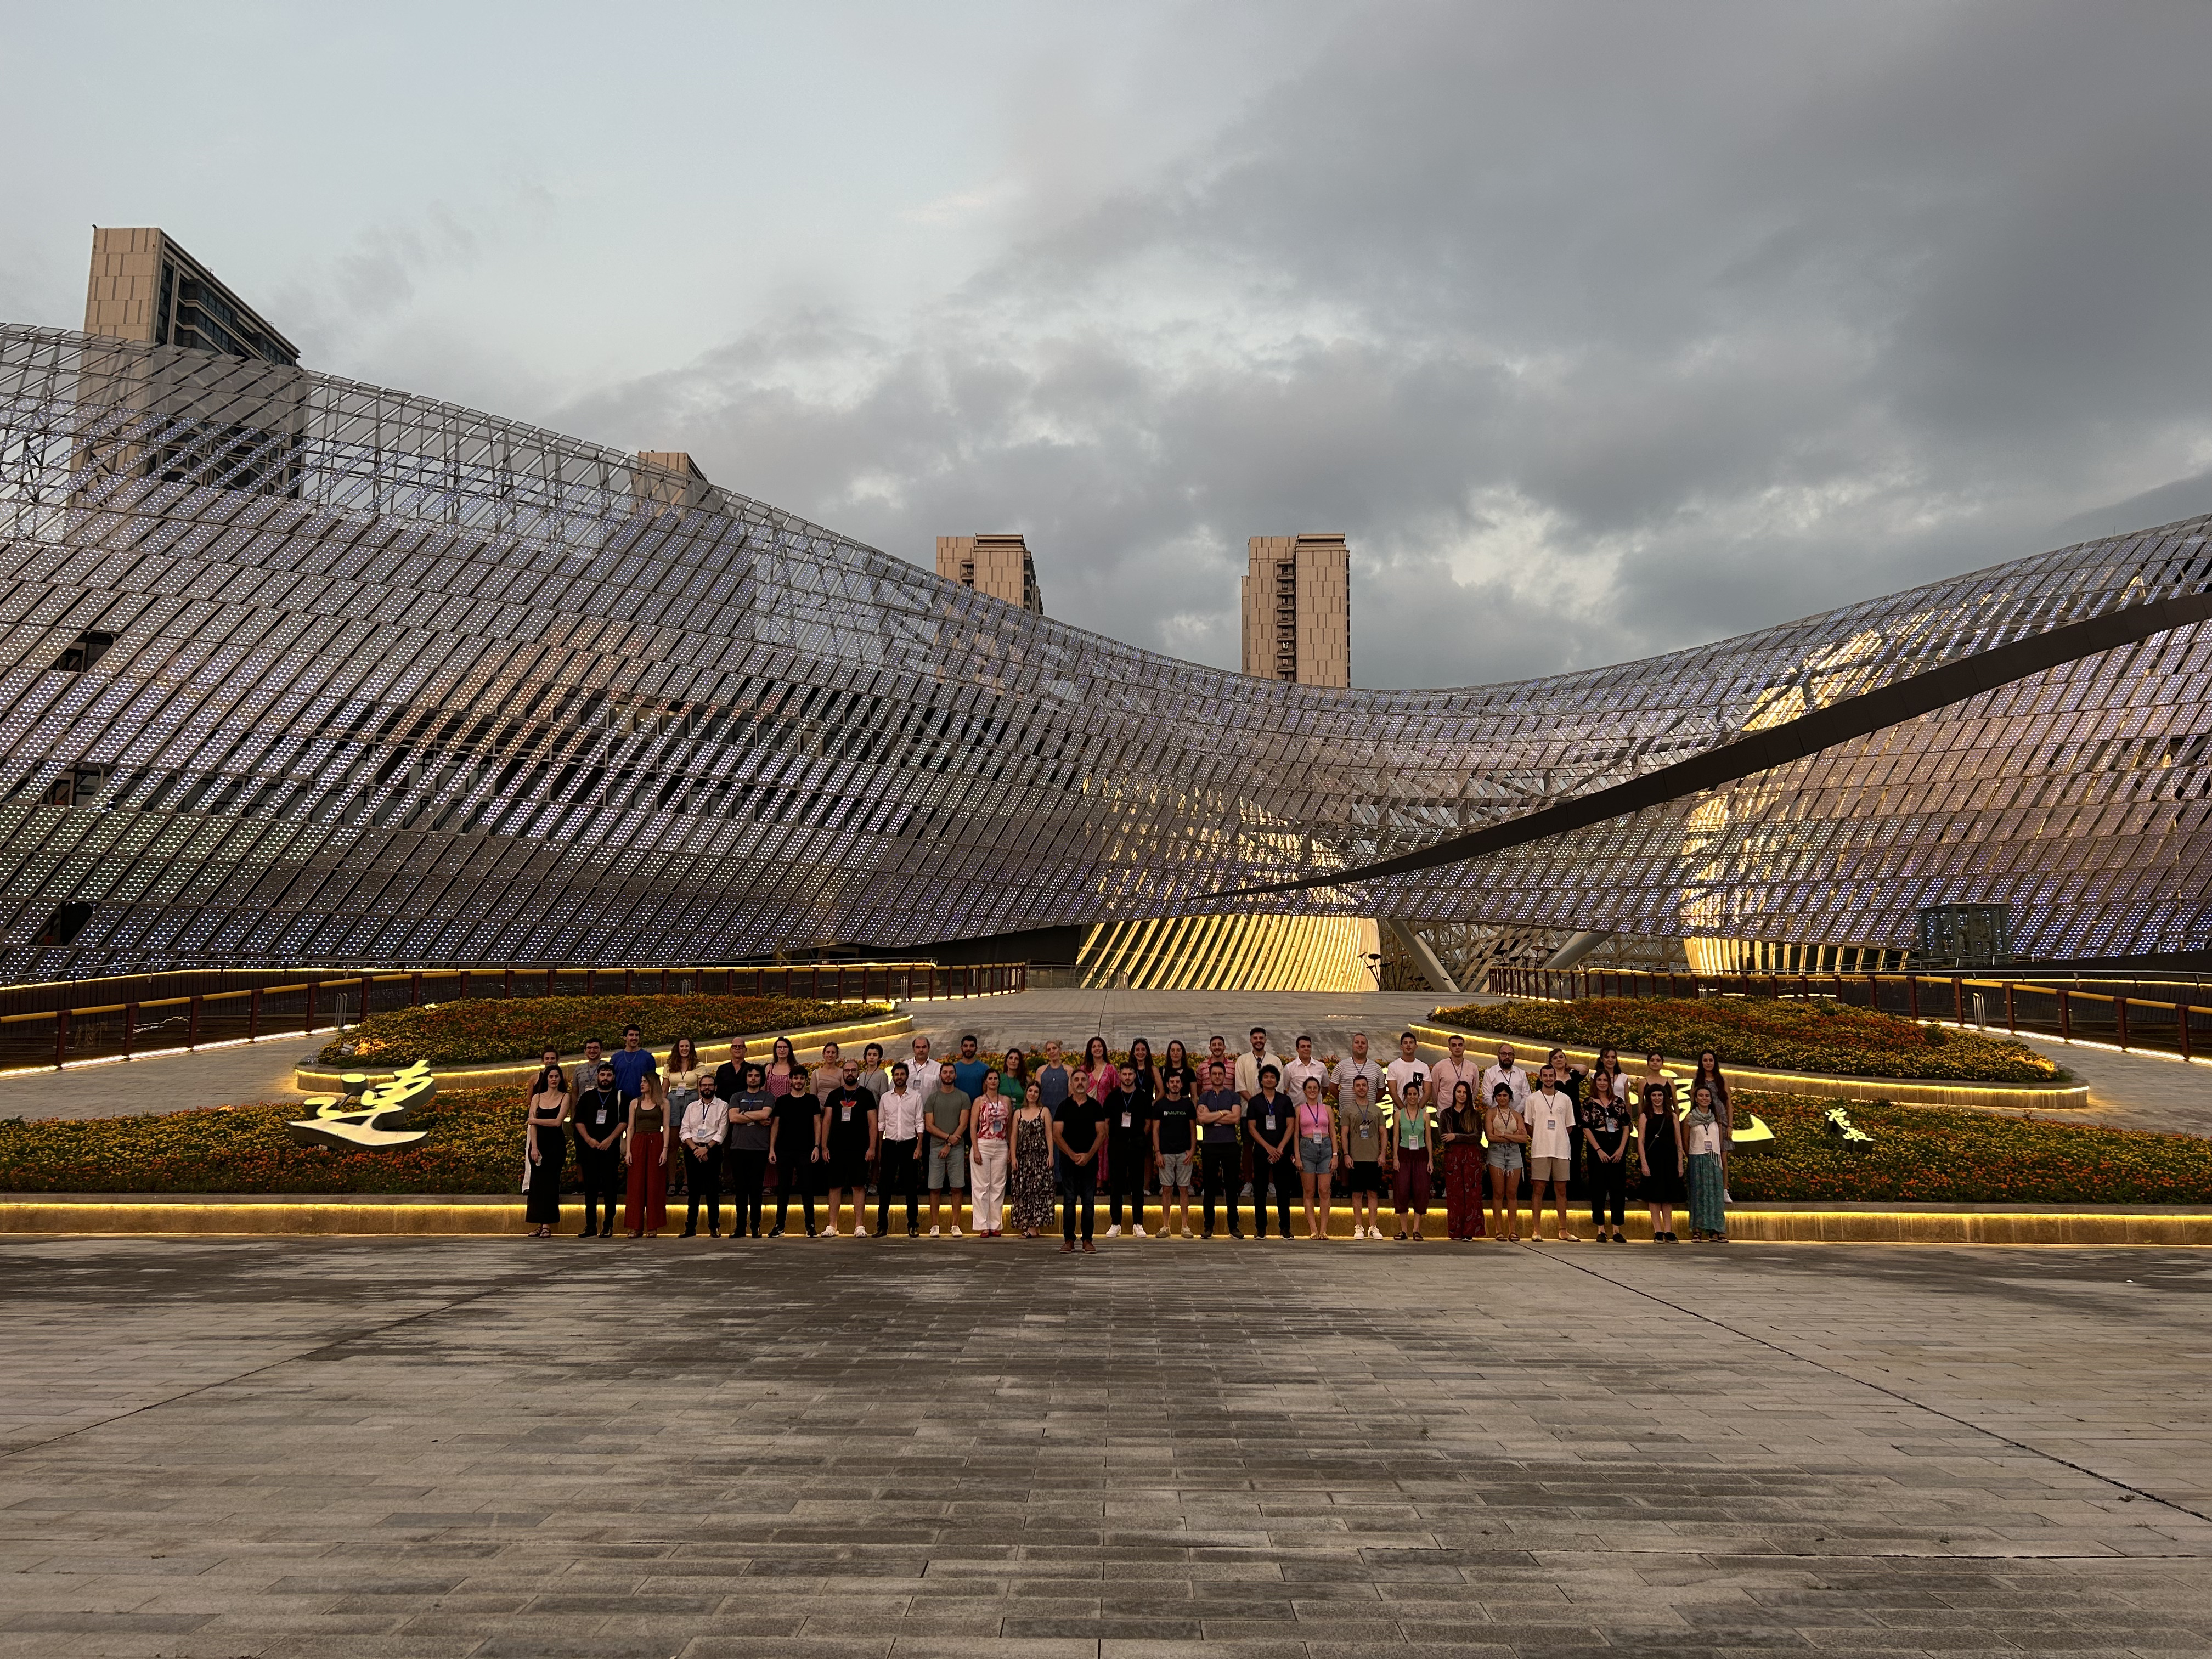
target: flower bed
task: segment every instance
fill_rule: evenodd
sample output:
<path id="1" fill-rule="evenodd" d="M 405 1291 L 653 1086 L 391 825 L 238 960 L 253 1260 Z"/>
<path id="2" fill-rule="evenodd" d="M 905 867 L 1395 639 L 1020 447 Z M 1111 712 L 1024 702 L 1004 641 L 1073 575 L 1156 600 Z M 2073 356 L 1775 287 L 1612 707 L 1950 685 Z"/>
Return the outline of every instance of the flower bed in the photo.
<path id="1" fill-rule="evenodd" d="M 1626 1065 L 1651 1048 L 1685 1060 L 1710 1048 L 1728 1063 L 1844 1076 L 2033 1085 L 2064 1082 L 2069 1076 L 2055 1061 L 2016 1042 L 1917 1022 L 1824 999 L 1600 999 L 1563 1003 L 1528 1000 L 1442 1009 L 1434 1017 L 1442 1023 L 1556 1044 L 1619 1048 Z"/>
<path id="2" fill-rule="evenodd" d="M 1743 1094 L 1734 1103 L 1756 1113 L 1775 1133 L 1775 1140 L 1757 1152 L 1740 1152 L 1730 1162 L 1729 1187 L 1735 1200 L 1863 1202 L 1888 1200 L 1977 1204 L 2203 1204 L 2212 1200 L 2212 1139 L 2048 1122 L 1965 1109 L 1813 1101 L 1802 1097 Z M 1830 1129 L 1826 1113 L 1839 1103 L 1867 1141 L 1849 1141 Z"/>
<path id="3" fill-rule="evenodd" d="M 1775 1129 L 1775 1141 L 1732 1161 L 1731 1188 L 1739 1202 L 1911 1200 L 1949 1203 L 2199 1204 L 2212 1202 L 2212 1140 L 2049 1123 L 1962 1109 L 1846 1103 L 1851 1120 L 1872 1139 L 1847 1145 L 1826 1127 L 1826 1101 L 1745 1094 L 1737 1100 Z M 19 1192 L 515 1194 L 519 1188 L 524 1109 L 518 1089 L 450 1091 L 416 1114 L 411 1126 L 428 1130 L 427 1140 L 401 1151 L 340 1152 L 294 1145 L 284 1127 L 297 1106 L 259 1104 L 155 1115 L 68 1121 L 0 1121 L 0 1190 Z M 574 1163 L 564 1183 L 574 1192 Z"/>
<path id="4" fill-rule="evenodd" d="M 776 997 L 618 994 L 517 999 L 471 999 L 429 1006 L 372 1014 L 324 1046 L 316 1057 L 325 1064 L 386 1067 L 422 1060 L 443 1065 L 534 1060 L 548 1047 L 567 1054 L 580 1053 L 589 1038 L 600 1037 L 611 1049 L 620 1046 L 624 1026 L 637 1024 L 647 1045 L 661 1045 L 687 1034 L 697 1041 L 881 1017 L 891 1012 L 890 1006 Z"/>

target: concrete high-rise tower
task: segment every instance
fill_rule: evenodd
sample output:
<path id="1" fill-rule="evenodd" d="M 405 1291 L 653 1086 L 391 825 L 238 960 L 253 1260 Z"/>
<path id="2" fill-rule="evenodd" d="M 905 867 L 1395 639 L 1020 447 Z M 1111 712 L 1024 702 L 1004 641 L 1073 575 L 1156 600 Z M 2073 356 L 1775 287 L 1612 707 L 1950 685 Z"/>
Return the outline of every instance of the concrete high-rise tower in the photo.
<path id="1" fill-rule="evenodd" d="M 1249 676 L 1339 688 L 1350 686 L 1349 549 L 1342 533 L 1250 538 L 1248 573 L 1243 580 L 1243 672 Z"/>

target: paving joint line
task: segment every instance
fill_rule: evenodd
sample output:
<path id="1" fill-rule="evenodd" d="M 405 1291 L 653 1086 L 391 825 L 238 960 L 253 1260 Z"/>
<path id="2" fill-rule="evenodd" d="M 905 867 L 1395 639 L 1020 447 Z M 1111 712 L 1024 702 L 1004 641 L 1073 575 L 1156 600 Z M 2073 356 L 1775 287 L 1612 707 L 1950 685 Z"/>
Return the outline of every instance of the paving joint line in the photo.
<path id="1" fill-rule="evenodd" d="M 410 1314 L 382 1324 L 325 1340 L 312 1347 L 256 1365 L 229 1376 L 216 1379 L 48 1437 L 0 1452 L 0 1462 L 209 1392 L 228 1387 L 286 1364 L 304 1361 L 349 1344 L 380 1336 L 416 1322 L 459 1309 L 513 1287 L 513 1281 L 503 1281 L 455 1300 Z"/>
<path id="2" fill-rule="evenodd" d="M 1686 1308 L 1658 1294 L 1597 1273 L 1594 1269 L 1559 1254 L 1534 1249 L 1525 1243 L 1520 1247 L 1528 1254 L 1551 1261 L 1778 1353 L 1995 1440 L 2006 1446 L 2065 1468 L 2126 1492 L 2199 1520 L 2212 1522 L 2212 1515 L 2016 1439 L 1997 1431 L 1916 1399 L 1884 1384 L 1857 1376 L 1763 1337 L 1740 1329 L 1718 1318 Z"/>

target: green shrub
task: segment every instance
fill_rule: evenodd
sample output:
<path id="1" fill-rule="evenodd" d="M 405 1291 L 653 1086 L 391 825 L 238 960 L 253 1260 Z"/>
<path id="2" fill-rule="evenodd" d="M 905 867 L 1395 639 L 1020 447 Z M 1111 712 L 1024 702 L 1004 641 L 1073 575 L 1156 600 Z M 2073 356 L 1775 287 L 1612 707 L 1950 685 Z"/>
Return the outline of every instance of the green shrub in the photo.
<path id="1" fill-rule="evenodd" d="M 1723 1062 L 1845 1076 L 2033 1085 L 2063 1082 L 2067 1075 L 2056 1062 L 2019 1042 L 1969 1031 L 1952 1031 L 1823 999 L 1600 999 L 1568 1002 L 1516 1001 L 1441 1009 L 1435 1018 L 1445 1024 L 1563 1045 L 1618 1048 L 1628 1069 L 1651 1048 L 1686 1060 L 1711 1048 Z"/>
<path id="2" fill-rule="evenodd" d="M 535 1060 L 546 1048 L 573 1055 L 595 1036 L 616 1048 L 627 1025 L 635 1023 L 650 1047 L 687 1035 L 698 1041 L 870 1018 L 890 1014 L 890 1006 L 754 995 L 612 995 L 468 1000 L 373 1014 L 325 1045 L 317 1055 L 322 1063 L 382 1068 L 422 1060 L 445 1065 Z"/>

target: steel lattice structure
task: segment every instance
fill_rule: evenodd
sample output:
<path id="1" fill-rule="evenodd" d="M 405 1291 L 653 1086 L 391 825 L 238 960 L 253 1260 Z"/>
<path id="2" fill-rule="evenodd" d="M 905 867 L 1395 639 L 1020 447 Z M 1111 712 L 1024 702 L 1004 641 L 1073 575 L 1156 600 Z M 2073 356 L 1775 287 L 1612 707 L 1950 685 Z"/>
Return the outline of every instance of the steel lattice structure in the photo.
<path id="1" fill-rule="evenodd" d="M 1346 691 L 1252 678 L 1165 659 L 1006 605 L 778 510 L 580 441 L 423 398 L 268 364 L 15 326 L 0 330 L 1 858 L 5 972 L 54 971 L 33 943 L 64 906 L 88 906 L 70 971 L 188 963 L 592 960 L 759 951 L 823 939 L 889 947 L 1073 922 L 1245 910 L 1908 945 L 1923 904 L 2008 902 L 2017 949 L 2042 955 L 2197 948 L 2212 941 L 2206 793 L 2212 566 L 2203 520 L 2067 549 L 1650 661 L 1525 682 L 1435 691 Z"/>

